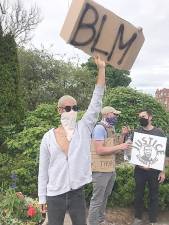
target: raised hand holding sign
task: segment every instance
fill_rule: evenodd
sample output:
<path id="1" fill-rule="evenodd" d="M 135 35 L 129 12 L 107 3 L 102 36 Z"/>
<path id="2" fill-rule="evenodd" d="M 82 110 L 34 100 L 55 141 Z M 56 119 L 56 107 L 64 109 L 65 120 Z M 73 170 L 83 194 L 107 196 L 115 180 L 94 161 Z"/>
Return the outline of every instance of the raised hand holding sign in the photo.
<path id="1" fill-rule="evenodd" d="M 73 0 L 61 32 L 61 36 L 65 41 L 82 50 L 90 55 L 94 55 L 99 54 L 103 60 L 117 69 L 130 70 L 144 42 L 144 36 L 142 32 L 142 28 L 137 28 L 128 22 L 122 19 L 116 15 L 112 12 L 106 9 L 100 5 L 91 0 Z"/>

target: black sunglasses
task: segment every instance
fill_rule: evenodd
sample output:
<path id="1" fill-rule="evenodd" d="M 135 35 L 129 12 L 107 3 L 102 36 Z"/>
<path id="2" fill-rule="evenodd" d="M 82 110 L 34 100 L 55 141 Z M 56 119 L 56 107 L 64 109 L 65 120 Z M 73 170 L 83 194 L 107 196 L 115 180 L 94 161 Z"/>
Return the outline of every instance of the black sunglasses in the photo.
<path id="1" fill-rule="evenodd" d="M 76 105 L 72 106 L 66 106 L 63 108 L 66 112 L 70 112 L 72 110 L 76 112 L 78 111 L 78 106 Z"/>

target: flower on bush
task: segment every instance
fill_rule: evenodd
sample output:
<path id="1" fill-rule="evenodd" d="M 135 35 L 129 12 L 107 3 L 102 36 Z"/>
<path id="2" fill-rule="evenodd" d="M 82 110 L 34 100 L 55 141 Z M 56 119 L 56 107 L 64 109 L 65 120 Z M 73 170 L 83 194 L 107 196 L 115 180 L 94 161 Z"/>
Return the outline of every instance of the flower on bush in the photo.
<path id="1" fill-rule="evenodd" d="M 29 197 L 24 196 L 21 192 L 15 192 L 15 190 L 10 188 L 10 189 L 4 191 L 0 193 L 0 199 L 1 197 L 0 206 L 0 224 L 7 225 L 36 225 L 40 224 L 43 219 L 38 203 L 38 201 L 33 199 Z"/>
<path id="2" fill-rule="evenodd" d="M 31 205 L 28 206 L 27 215 L 29 217 L 34 217 L 36 214 L 36 209 Z"/>

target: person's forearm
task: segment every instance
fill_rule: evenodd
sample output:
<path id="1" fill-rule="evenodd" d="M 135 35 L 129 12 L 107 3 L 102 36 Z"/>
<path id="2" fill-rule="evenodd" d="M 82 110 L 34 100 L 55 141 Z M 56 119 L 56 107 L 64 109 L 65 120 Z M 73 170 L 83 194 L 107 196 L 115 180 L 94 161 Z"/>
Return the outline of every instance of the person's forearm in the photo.
<path id="1" fill-rule="evenodd" d="M 106 155 L 115 154 L 121 151 L 120 145 L 116 145 L 116 146 L 107 147 L 103 147 L 96 149 L 96 153 L 99 155 Z"/>
<path id="2" fill-rule="evenodd" d="M 96 84 L 99 85 L 104 86 L 105 84 L 105 67 L 104 66 L 100 66 L 98 70 L 98 75 Z"/>

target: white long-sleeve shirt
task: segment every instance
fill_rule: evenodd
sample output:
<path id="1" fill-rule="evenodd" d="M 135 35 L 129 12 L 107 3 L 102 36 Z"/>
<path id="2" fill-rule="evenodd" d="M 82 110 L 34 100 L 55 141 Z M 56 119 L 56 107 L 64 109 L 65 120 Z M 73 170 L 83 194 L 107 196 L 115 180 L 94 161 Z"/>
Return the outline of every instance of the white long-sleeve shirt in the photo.
<path id="1" fill-rule="evenodd" d="M 38 188 L 39 204 L 46 204 L 46 196 L 54 196 L 62 194 L 74 189 L 78 189 L 80 187 L 92 181 L 91 162 L 91 155 L 90 151 L 91 139 L 91 134 L 94 127 L 97 121 L 100 110 L 101 112 L 102 103 L 102 99 L 104 92 L 104 87 L 102 86 L 96 85 L 90 104 L 86 112 L 80 121 L 77 122 L 73 136 L 70 143 L 68 151 L 68 155 L 65 154 L 57 143 L 54 132 L 55 127 L 51 129 L 43 136 L 40 148 L 39 169 L 38 184 Z"/>

